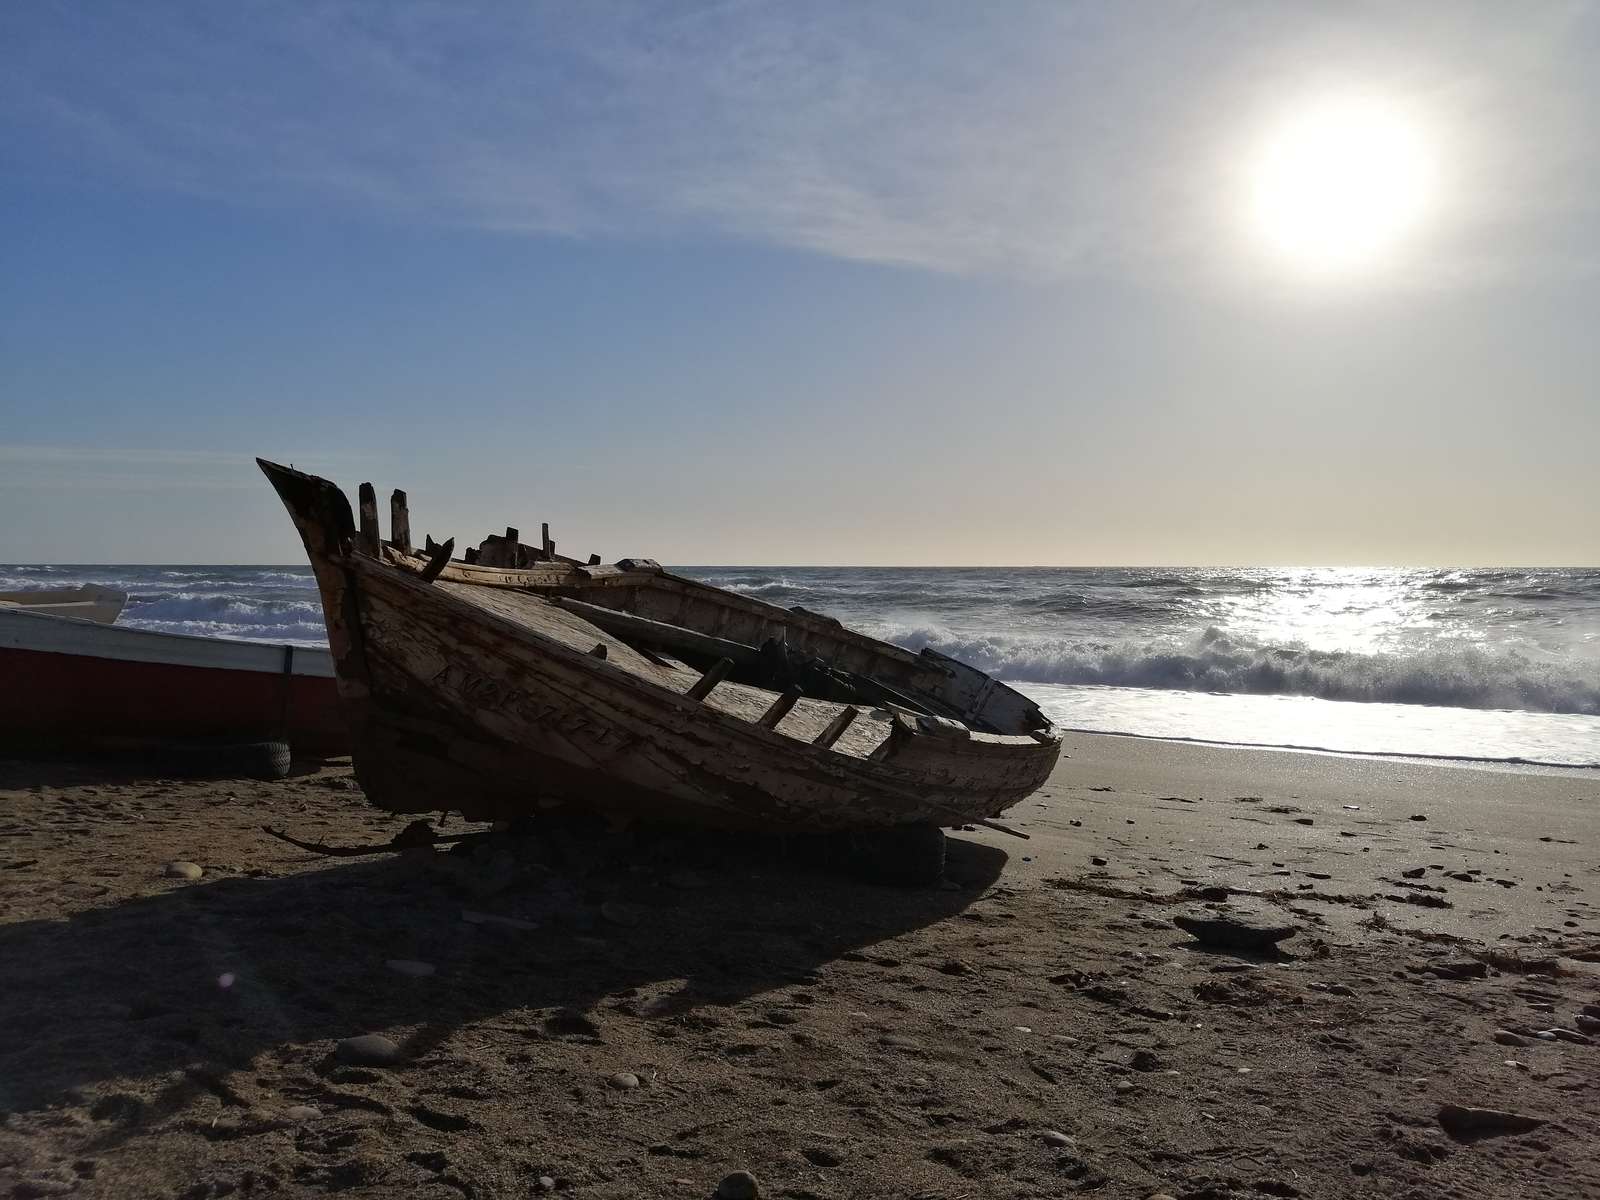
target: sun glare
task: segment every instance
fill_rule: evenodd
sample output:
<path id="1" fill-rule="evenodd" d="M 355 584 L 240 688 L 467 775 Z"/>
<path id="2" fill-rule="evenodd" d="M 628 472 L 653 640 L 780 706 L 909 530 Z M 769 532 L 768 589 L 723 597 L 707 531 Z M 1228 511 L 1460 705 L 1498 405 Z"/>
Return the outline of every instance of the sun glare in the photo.
<path id="1" fill-rule="evenodd" d="M 1256 235 L 1276 254 L 1299 270 L 1322 275 L 1344 274 L 1376 266 L 1397 251 L 1425 217 L 1432 201 L 1433 174 L 1429 141 L 1417 120 L 1402 108 L 1376 99 L 1350 97 L 1324 100 L 1291 113 L 1271 130 L 1258 150 L 1251 181 L 1250 216 Z"/>

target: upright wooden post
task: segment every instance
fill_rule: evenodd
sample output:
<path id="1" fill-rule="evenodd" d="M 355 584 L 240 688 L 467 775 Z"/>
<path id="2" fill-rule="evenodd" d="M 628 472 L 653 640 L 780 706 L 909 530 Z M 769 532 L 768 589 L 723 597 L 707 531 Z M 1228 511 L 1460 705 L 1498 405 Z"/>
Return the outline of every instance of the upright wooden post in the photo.
<path id="1" fill-rule="evenodd" d="M 552 560 L 554 552 L 555 545 L 550 535 L 548 521 L 541 524 L 541 533 L 542 547 L 545 558 L 548 561 Z"/>
<path id="2" fill-rule="evenodd" d="M 412 550 L 406 492 L 396 488 L 391 494 L 391 543 L 396 550 L 404 554 L 410 554 Z"/>
<path id="3" fill-rule="evenodd" d="M 363 550 L 375 557 L 379 554 L 380 535 L 375 489 L 369 481 L 359 485 L 359 506 L 360 538 Z"/>

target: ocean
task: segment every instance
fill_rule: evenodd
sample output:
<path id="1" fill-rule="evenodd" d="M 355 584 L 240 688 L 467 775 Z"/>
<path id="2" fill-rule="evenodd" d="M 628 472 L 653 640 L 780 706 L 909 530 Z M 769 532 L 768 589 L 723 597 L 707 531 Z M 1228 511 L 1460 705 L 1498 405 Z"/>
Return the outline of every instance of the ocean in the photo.
<path id="1" fill-rule="evenodd" d="M 996 675 L 1027 693 L 1066 729 L 1233 744 L 1600 769 L 1600 568 L 1508 569 L 763 568 L 690 566 L 678 572 L 770 602 L 828 613 L 861 631 L 915 649 L 930 645 Z M 95 582 L 130 593 L 122 624 L 165 631 L 301 644 L 324 643 L 320 609 L 309 570 L 299 566 L 0 566 L 0 590 Z"/>

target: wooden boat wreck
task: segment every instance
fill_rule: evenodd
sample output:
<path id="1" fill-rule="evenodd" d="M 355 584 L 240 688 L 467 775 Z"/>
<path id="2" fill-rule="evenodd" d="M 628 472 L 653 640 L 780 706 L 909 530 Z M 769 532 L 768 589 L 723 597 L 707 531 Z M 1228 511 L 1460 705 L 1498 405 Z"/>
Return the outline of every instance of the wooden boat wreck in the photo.
<path id="1" fill-rule="evenodd" d="M 650 560 L 581 561 L 556 554 L 546 526 L 540 545 L 523 544 L 512 528 L 453 559 L 454 540 L 413 549 L 405 494 L 393 494 L 390 539 L 381 539 L 375 492 L 361 485 L 358 522 L 344 493 L 325 480 L 258 459 L 300 531 L 320 589 L 358 780 L 373 804 L 398 814 L 451 810 L 475 821 L 514 821 L 555 809 L 596 813 L 611 819 L 781 833 L 936 829 L 990 820 L 1040 787 L 1058 760 L 1061 738 L 1033 702 L 983 673 L 930 649 L 917 653 L 853 632 L 827 616 L 770 604 L 672 574 Z"/>

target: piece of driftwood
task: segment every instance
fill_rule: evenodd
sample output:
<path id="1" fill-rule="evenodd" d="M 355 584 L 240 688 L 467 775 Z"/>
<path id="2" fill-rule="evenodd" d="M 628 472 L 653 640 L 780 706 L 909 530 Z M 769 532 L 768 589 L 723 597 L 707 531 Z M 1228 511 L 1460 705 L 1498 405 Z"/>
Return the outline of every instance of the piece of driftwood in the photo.
<path id="1" fill-rule="evenodd" d="M 468 833 L 449 835 L 438 835 L 426 821 L 418 820 L 410 823 L 386 843 L 364 846 L 335 846 L 298 839 L 269 825 L 260 826 L 262 831 L 275 838 L 304 850 L 327 857 L 355 857 L 386 853 L 400 852 L 408 849 L 480 839 L 491 836 L 490 831 L 475 831 Z"/>
<path id="2" fill-rule="evenodd" d="M 803 833 L 989 822 L 1041 786 L 1060 756 L 1060 742 L 1034 703 L 984 673 L 937 653 L 906 651 L 812 614 L 798 613 L 670 573 L 648 558 L 593 566 L 555 557 L 510 567 L 500 554 L 519 543 L 487 538 L 476 564 L 449 560 L 450 542 L 424 560 L 384 544 L 373 553 L 358 534 L 350 503 L 333 483 L 263 462 L 305 543 L 320 593 L 359 781 L 369 802 L 390 812 L 422 814 L 448 808 L 473 821 L 515 820 L 551 809 L 723 829 Z M 689 700 L 705 665 L 727 659 L 737 667 L 697 700 Z M 763 670 L 763 658 L 797 677 L 775 679 Z"/>
<path id="3" fill-rule="evenodd" d="M 408 554 L 412 551 L 410 526 L 406 492 L 396 488 L 392 493 L 390 502 L 391 522 L 391 534 L 390 543 L 399 553 Z"/>

